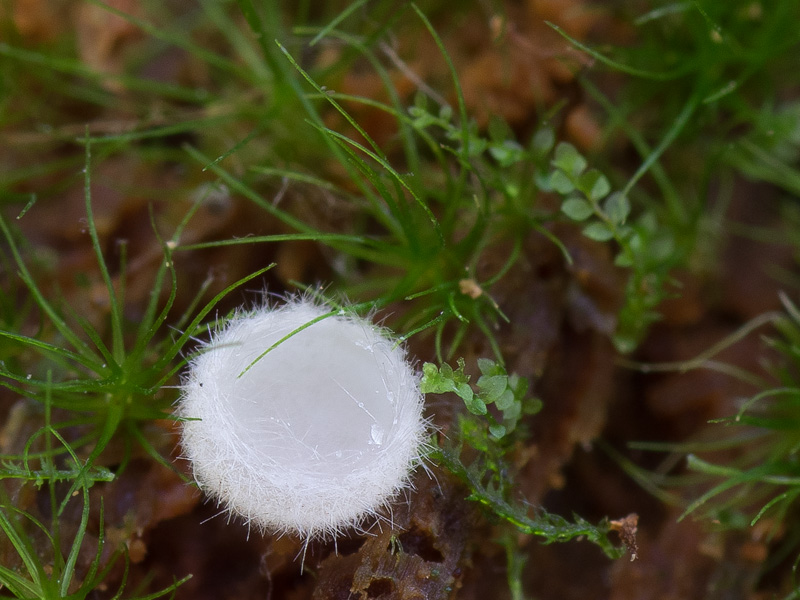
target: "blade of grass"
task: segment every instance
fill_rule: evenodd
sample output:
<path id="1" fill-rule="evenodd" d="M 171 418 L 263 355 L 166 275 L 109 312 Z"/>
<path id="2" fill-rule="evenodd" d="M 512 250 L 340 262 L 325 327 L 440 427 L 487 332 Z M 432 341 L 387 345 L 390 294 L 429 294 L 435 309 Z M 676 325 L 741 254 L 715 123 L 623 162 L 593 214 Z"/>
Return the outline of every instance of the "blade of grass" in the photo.
<path id="1" fill-rule="evenodd" d="M 440 247 L 445 247 L 446 243 L 439 223 L 436 218 L 431 209 L 424 201 L 396 170 L 388 163 L 388 161 L 357 142 L 339 133 L 327 128 L 323 128 L 326 132 L 345 144 L 348 144 L 364 153 L 386 169 L 398 184 L 406 190 L 425 213 L 429 220 L 436 234 Z"/>
<path id="2" fill-rule="evenodd" d="M 197 104 L 204 104 L 211 100 L 206 89 L 188 89 L 181 86 L 161 83 L 151 79 L 146 80 L 131 76 L 110 74 L 92 70 L 83 63 L 74 59 L 57 57 L 33 51 L 12 46 L 0 41 L 0 56 L 21 61 L 42 69 L 82 77 L 91 82 L 101 84 L 108 82 L 118 82 L 131 91 L 141 91 L 159 95 L 165 98 Z M 111 98 L 107 92 L 101 92 L 100 97 L 87 97 L 88 101 L 102 105 L 109 104 L 101 100 Z M 66 82 L 60 81 L 52 83 L 54 89 L 58 89 L 63 93 Z M 85 85 L 76 86 L 75 90 L 84 92 L 92 90 Z"/>
<path id="3" fill-rule="evenodd" d="M 687 73 L 691 70 L 691 65 L 687 65 L 665 72 L 660 72 L 650 71 L 629 66 L 611 59 L 582 43 L 568 34 L 560 26 L 548 21 L 544 22 L 574 46 L 592 57 L 603 64 L 621 72 L 637 77 L 661 81 L 668 81 L 673 80 Z"/>
<path id="4" fill-rule="evenodd" d="M 364 6 L 368 0 L 357 0 L 348 6 L 323 28 L 320 31 L 309 43 L 310 48 L 314 46 L 324 37 L 325 37 L 349 16 L 354 12 Z"/>
<path id="5" fill-rule="evenodd" d="M 219 293 L 210 301 L 198 313 L 183 333 L 162 356 L 156 363 L 158 369 L 160 370 L 166 367 L 175 357 L 181 351 L 188 340 L 194 333 L 199 325 L 210 311 L 218 304 L 220 300 L 233 290 L 247 282 L 258 277 L 269 270 L 275 267 L 275 262 L 248 275 L 240 279 L 228 286 Z M 154 393 L 164 385 L 166 381 L 178 371 L 183 366 L 179 364 L 172 369 L 151 388 L 147 393 Z"/>
<path id="6" fill-rule="evenodd" d="M 318 233 L 315 229 L 301 220 L 294 217 L 278 208 L 271 203 L 266 201 L 254 190 L 249 186 L 223 169 L 198 150 L 187 145 L 183 148 L 192 158 L 205 165 L 226 184 L 234 191 L 241 194 L 265 210 L 270 214 L 297 231 L 309 234 Z"/>
<path id="7" fill-rule="evenodd" d="M 23 563 L 32 580 L 32 584 L 37 591 L 42 589 L 42 584 L 46 577 L 44 570 L 32 545 L 30 540 L 9 517 L 3 509 L 6 505 L 4 493 L 3 503 L 0 506 L 0 528 L 6 536 Z M 23 579 L 18 581 L 19 586 L 29 583 Z M 12 510 L 16 511 L 15 507 L 9 506 Z M 20 513 L 26 517 L 28 513 Z"/>
<path id="8" fill-rule="evenodd" d="M 102 370 L 102 364 L 89 346 L 74 333 L 72 329 L 60 316 L 53 306 L 45 297 L 41 290 L 35 282 L 23 260 L 18 247 L 2 214 L 0 214 L 0 226 L 13 255 L 19 272 L 19 276 L 34 298 L 37 304 L 68 343 L 80 354 L 82 363 L 96 371 Z"/>
<path id="9" fill-rule="evenodd" d="M 236 57 L 245 63 L 249 81 L 262 82 L 261 85 L 265 86 L 274 79 L 274 75 L 259 54 L 251 39 L 244 35 L 240 24 L 232 19 L 229 12 L 225 10 L 225 5 L 217 0 L 200 0 L 200 4 L 207 16 L 209 22 L 214 23 L 215 29 L 223 34 L 232 48 Z"/>
<path id="10" fill-rule="evenodd" d="M 462 136 L 462 147 L 466 153 L 469 146 L 469 119 L 466 104 L 456 68 L 449 54 L 446 49 L 442 40 L 429 20 L 416 4 L 412 2 L 411 6 L 432 37 L 447 65 L 456 95 Z"/>
<path id="11" fill-rule="evenodd" d="M 694 94 L 687 101 L 681 111 L 674 120 L 659 144 L 648 154 L 646 158 L 622 190 L 622 194 L 627 196 L 638 181 L 645 174 L 677 137 L 686 125 L 700 102 L 699 94 Z M 687 215 L 681 214 L 681 218 L 684 222 Z"/>
<path id="12" fill-rule="evenodd" d="M 84 140 L 85 150 L 84 184 L 85 206 L 88 231 L 91 239 L 92 247 L 96 257 L 101 276 L 104 282 L 109 299 L 112 334 L 112 353 L 116 364 L 120 365 L 124 360 L 125 353 L 124 344 L 122 314 L 120 303 L 105 260 L 93 214 L 91 198 L 91 139 L 87 130 Z"/>
<path id="13" fill-rule="evenodd" d="M 82 364 L 83 360 L 83 356 L 77 353 L 61 347 L 33 338 L 19 334 L 15 334 L 7 331 L 0 330 L 0 337 L 15 341 L 37 349 L 45 353 L 50 353 L 61 356 L 62 358 Z"/>
<path id="14" fill-rule="evenodd" d="M 151 37 L 168 43 L 189 53 L 205 64 L 213 66 L 242 80 L 250 81 L 251 71 L 239 65 L 232 60 L 211 51 L 204 47 L 194 43 L 189 36 L 170 32 L 163 25 L 155 26 L 142 19 L 118 9 L 100 0 L 87 0 L 92 4 L 102 7 L 106 11 L 122 19 L 140 29 Z"/>
<path id="15" fill-rule="evenodd" d="M 70 585 L 74 576 L 77 561 L 86 532 L 90 511 L 88 489 L 84 486 L 82 489 L 82 495 L 84 504 L 79 525 L 69 552 L 68 557 L 61 576 L 61 585 L 60 590 L 62 597 L 67 597 Z"/>

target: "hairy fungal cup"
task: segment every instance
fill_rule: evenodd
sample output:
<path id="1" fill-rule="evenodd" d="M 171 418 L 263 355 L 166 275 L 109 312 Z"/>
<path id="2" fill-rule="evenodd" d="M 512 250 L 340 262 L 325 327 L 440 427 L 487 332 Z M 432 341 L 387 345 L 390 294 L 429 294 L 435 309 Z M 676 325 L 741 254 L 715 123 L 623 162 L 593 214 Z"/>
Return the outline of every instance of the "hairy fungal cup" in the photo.
<path id="1" fill-rule="evenodd" d="M 372 322 L 341 312 L 325 317 L 332 310 L 304 299 L 292 299 L 279 308 L 266 307 L 236 316 L 214 334 L 211 340 L 192 361 L 184 382 L 178 413 L 184 418 L 182 444 L 200 488 L 230 511 L 263 530 L 296 534 L 305 539 L 332 538 L 348 527 L 360 528 L 408 484 L 409 473 L 419 463 L 428 425 L 422 415 L 423 401 L 415 372 L 407 360 L 405 351 Z"/>

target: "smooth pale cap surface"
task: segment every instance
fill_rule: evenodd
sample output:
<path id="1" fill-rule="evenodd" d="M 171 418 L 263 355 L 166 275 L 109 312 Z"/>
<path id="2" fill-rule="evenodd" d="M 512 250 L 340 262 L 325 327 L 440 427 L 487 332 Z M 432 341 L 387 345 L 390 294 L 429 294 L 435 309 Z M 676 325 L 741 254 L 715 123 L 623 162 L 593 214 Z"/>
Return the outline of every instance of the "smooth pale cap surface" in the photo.
<path id="1" fill-rule="evenodd" d="M 408 475 L 417 462 L 426 429 L 416 374 L 406 360 L 405 352 L 368 321 L 340 314 L 317 321 L 286 339 L 259 359 L 266 349 L 330 310 L 305 301 L 296 301 L 277 309 L 261 310 L 233 319 L 192 362 L 184 384 L 179 414 L 191 420 L 184 422 L 183 445 L 201 489 L 258 527 L 310 537 L 332 535 L 349 526 L 359 526 L 364 518 L 375 513 L 407 484 Z"/>

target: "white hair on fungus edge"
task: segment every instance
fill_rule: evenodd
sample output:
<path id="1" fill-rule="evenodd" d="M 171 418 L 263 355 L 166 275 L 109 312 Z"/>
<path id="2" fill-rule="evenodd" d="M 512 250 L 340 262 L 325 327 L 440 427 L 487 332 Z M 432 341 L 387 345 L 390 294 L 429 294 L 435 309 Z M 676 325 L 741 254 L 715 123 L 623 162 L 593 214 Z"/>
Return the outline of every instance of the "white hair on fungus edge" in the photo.
<path id="1" fill-rule="evenodd" d="M 423 416 L 423 401 L 418 378 L 403 349 L 374 323 L 342 311 L 326 317 L 332 310 L 303 298 L 292 298 L 280 307 L 264 307 L 237 315 L 212 334 L 211 340 L 192 358 L 184 379 L 177 414 L 183 418 L 182 446 L 200 488 L 228 510 L 261 530 L 296 534 L 305 540 L 334 538 L 347 528 L 362 528 L 368 520 L 378 518 L 390 501 L 409 484 L 410 472 L 420 463 L 429 427 Z"/>

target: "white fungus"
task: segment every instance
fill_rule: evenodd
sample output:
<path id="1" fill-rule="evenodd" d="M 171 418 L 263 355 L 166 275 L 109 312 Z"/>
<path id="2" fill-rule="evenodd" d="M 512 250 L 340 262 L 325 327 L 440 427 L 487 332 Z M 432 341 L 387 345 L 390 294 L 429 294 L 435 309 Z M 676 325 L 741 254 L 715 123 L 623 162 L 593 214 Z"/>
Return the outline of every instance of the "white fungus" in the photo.
<path id="1" fill-rule="evenodd" d="M 242 516 L 248 524 L 279 533 L 294 533 L 305 539 L 332 538 L 348 527 L 362 528 L 368 518 L 375 518 L 398 492 L 408 485 L 409 472 L 418 464 L 427 429 L 417 377 L 403 350 L 370 322 L 341 312 L 308 325 L 331 310 L 304 299 L 292 299 L 280 308 L 267 307 L 235 317 L 213 335 L 209 343 L 191 360 L 177 414 L 184 418 L 182 444 L 200 488 L 231 512 Z"/>

